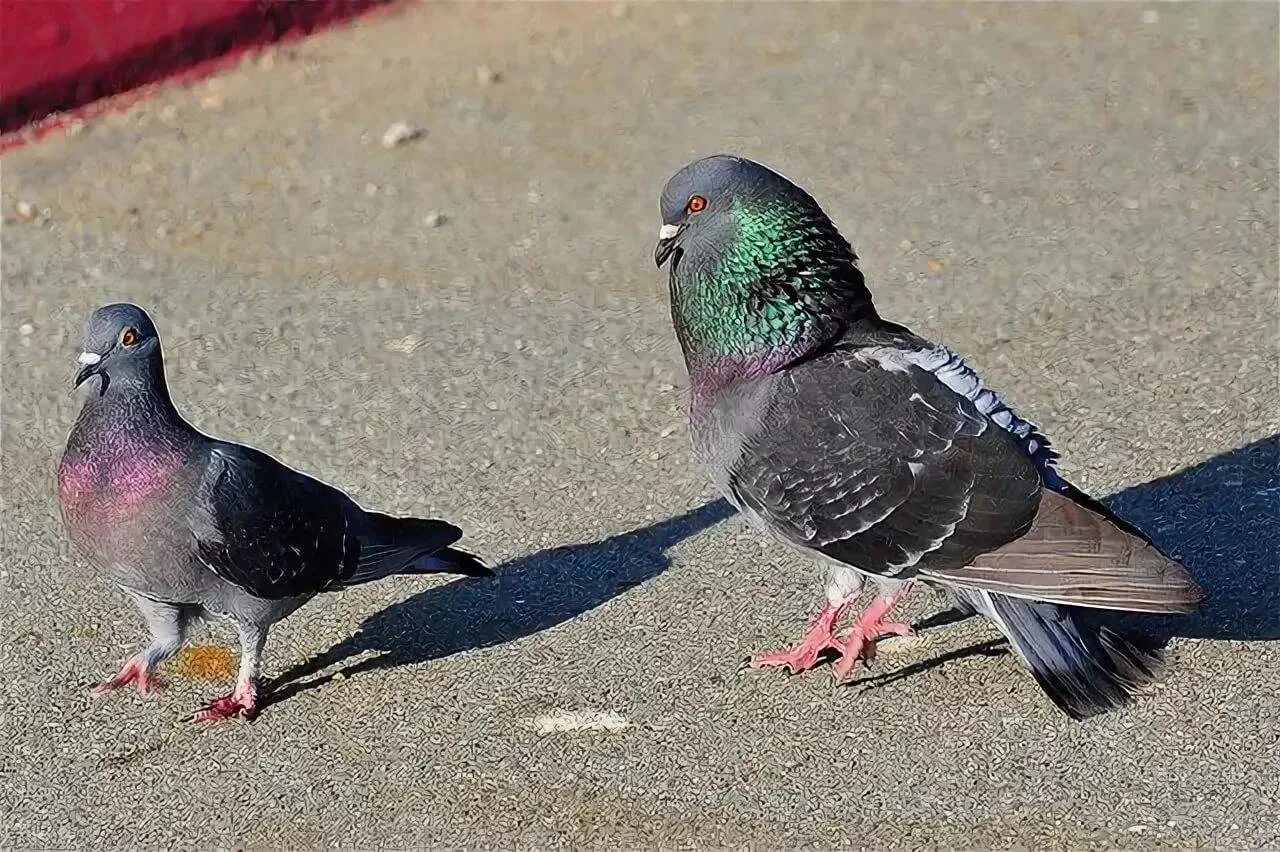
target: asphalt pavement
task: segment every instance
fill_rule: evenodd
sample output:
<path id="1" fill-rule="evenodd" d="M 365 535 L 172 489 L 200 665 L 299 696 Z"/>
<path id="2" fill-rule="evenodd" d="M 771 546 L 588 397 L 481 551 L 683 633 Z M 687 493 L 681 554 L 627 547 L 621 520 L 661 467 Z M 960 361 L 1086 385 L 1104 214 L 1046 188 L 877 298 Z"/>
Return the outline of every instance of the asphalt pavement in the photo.
<path id="1" fill-rule="evenodd" d="M 1280 846 L 1280 644 L 1277 232 L 1278 8 L 1275 4 L 793 5 L 424 4 L 263 54 L 191 87 L 172 86 L 3 157 L 3 540 L 0 544 L 0 845 L 6 848 L 375 846 L 1260 848 Z M 883 313 L 959 350 L 1056 442 L 1065 474 L 1116 506 L 1190 566 L 1212 595 L 1198 617 L 1147 625 L 1169 641 L 1169 674 L 1134 708 L 1080 725 L 1058 714 L 989 626 L 974 618 L 884 643 L 876 670 L 839 689 L 824 670 L 801 678 L 738 670 L 745 655 L 798 637 L 820 597 L 824 570 L 749 534 L 691 464 L 680 404 L 685 380 L 653 254 L 659 188 L 687 160 L 721 150 L 771 163 L 812 191 L 855 245 Z M 276 696 L 257 721 L 190 728 L 177 720 L 229 686 L 220 624 L 173 666 L 166 693 L 90 699 L 87 690 L 143 641 L 142 624 L 120 594 L 69 562 L 57 515 L 52 474 L 78 403 L 69 386 L 85 313 L 122 298 L 146 305 L 160 324 L 174 399 L 202 430 L 252 443 L 384 510 L 449 518 L 500 571 L 492 582 L 395 579 L 318 599 L 273 631 L 265 658 Z M 927 620 L 939 605 L 928 592 L 908 600 L 906 614 Z M 415 139 L 382 139 L 396 121 L 423 129 Z"/>

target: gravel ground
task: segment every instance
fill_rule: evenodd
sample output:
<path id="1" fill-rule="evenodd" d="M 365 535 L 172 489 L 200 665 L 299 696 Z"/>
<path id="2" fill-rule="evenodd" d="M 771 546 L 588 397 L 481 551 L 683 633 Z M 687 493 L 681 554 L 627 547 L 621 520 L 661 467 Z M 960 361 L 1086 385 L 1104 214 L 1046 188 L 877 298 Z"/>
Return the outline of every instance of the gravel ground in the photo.
<path id="1" fill-rule="evenodd" d="M 4 523 L 0 605 L 4 699 L 0 847 L 459 846 L 1273 847 L 1280 844 L 1278 578 L 1277 5 L 429 5 L 273 51 L 189 88 L 172 88 L 3 159 Z M 796 637 L 819 597 L 822 571 L 746 533 L 691 466 L 679 410 L 684 377 L 652 255 L 660 186 L 686 160 L 722 149 L 770 162 L 813 190 L 858 248 L 883 312 L 959 349 L 1056 439 L 1067 474 L 1117 505 L 1188 563 L 1214 595 L 1198 618 L 1154 626 L 1170 638 L 1170 675 L 1133 709 L 1082 725 L 1058 716 L 988 625 L 973 619 L 884 644 L 876 674 L 837 690 L 824 672 L 797 678 L 736 671 L 746 653 Z M 164 695 L 90 700 L 85 689 L 139 644 L 141 626 L 120 595 L 67 563 L 51 476 L 78 401 L 67 391 L 84 312 L 118 298 L 151 307 L 164 334 L 174 398 L 202 429 L 252 442 L 386 510 L 447 516 L 501 569 L 496 582 L 389 581 L 317 600 L 273 632 L 267 667 L 287 677 L 260 720 L 192 729 L 174 722 L 223 684 L 187 657 Z M 938 604 L 922 593 L 906 609 L 924 619 Z M 230 640 L 218 625 L 202 641 Z"/>

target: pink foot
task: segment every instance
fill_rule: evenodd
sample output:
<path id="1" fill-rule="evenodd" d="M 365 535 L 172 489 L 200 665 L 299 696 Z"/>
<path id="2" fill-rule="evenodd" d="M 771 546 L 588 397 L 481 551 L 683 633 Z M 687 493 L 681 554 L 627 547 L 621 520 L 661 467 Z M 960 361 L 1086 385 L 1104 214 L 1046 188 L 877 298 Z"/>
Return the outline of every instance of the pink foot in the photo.
<path id="1" fill-rule="evenodd" d="M 234 692 L 229 695 L 214 699 L 207 705 L 188 718 L 192 722 L 207 722 L 239 716 L 246 719 L 253 719 L 258 714 L 258 691 L 256 685 L 252 680 L 243 685 L 238 684 Z"/>
<path id="2" fill-rule="evenodd" d="M 842 652 L 846 646 L 833 633 L 834 626 L 849 604 L 832 605 L 829 601 L 824 603 L 816 618 L 805 635 L 799 643 L 789 648 L 757 654 L 746 663 L 751 668 L 785 666 L 793 675 L 816 667 L 820 655 L 829 648 Z"/>
<path id="3" fill-rule="evenodd" d="M 889 598 L 877 598 L 861 613 L 856 617 L 851 627 L 843 637 L 843 653 L 833 669 L 837 684 L 843 682 L 860 660 L 869 667 L 876 655 L 876 641 L 880 638 L 892 635 L 910 635 L 913 631 L 909 624 L 887 620 L 888 613 L 910 590 L 912 584 L 908 583 L 898 589 Z"/>
<path id="4" fill-rule="evenodd" d="M 99 695 L 130 685 L 135 685 L 139 694 L 145 696 L 155 691 L 162 689 L 167 685 L 161 677 L 148 669 L 140 656 L 135 656 L 126 661 L 116 675 L 91 687 L 92 694 Z"/>

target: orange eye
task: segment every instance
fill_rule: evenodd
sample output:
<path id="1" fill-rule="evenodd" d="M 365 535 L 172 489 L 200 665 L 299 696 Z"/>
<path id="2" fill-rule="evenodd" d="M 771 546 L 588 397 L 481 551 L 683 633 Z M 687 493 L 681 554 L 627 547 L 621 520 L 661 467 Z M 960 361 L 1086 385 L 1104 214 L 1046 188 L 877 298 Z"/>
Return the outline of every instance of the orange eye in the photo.
<path id="1" fill-rule="evenodd" d="M 707 205 L 706 199 L 699 195 L 694 195 L 689 198 L 686 208 L 686 211 L 691 214 L 698 213 L 705 209 Z"/>
<path id="2" fill-rule="evenodd" d="M 137 343 L 138 337 L 136 330 L 132 328 L 125 328 L 121 334 L 120 340 L 120 344 L 126 347 L 130 347 Z"/>

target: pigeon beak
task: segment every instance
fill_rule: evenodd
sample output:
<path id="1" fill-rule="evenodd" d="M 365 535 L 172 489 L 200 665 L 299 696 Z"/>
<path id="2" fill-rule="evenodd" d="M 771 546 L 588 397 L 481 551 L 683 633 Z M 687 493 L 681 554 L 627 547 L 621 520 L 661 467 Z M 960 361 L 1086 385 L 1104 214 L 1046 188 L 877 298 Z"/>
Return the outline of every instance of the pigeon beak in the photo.
<path id="1" fill-rule="evenodd" d="M 94 375 L 98 374 L 102 367 L 103 357 L 97 353 L 87 352 L 83 352 L 75 359 L 81 368 L 77 373 L 75 377 L 73 387 L 78 388 L 81 384 Z"/>
<path id="2" fill-rule="evenodd" d="M 656 266 L 661 268 L 676 248 L 676 241 L 683 229 L 683 226 L 671 224 L 663 224 L 659 232 L 659 240 L 655 249 L 654 257 Z"/>

